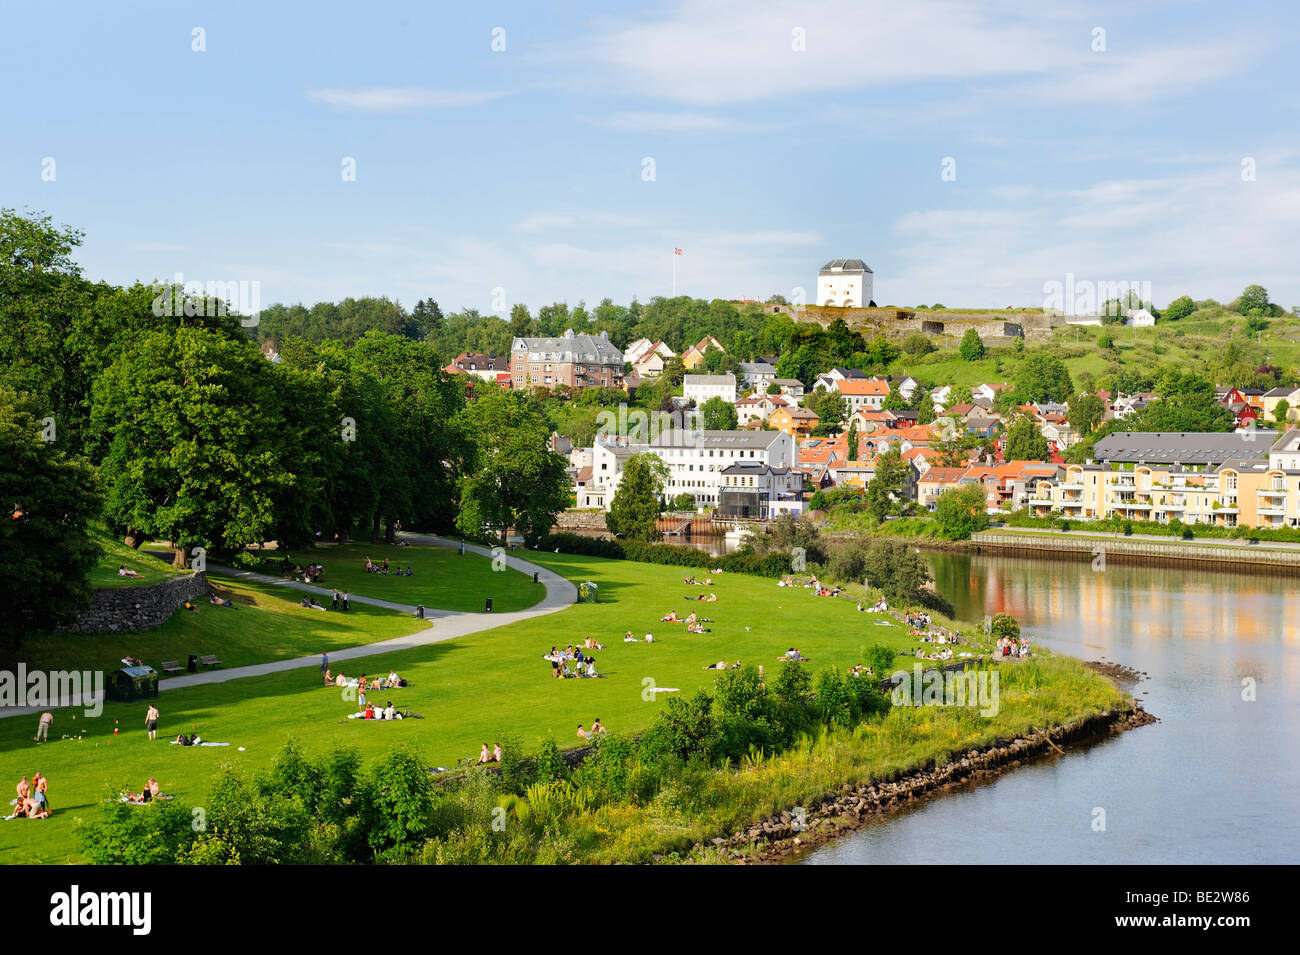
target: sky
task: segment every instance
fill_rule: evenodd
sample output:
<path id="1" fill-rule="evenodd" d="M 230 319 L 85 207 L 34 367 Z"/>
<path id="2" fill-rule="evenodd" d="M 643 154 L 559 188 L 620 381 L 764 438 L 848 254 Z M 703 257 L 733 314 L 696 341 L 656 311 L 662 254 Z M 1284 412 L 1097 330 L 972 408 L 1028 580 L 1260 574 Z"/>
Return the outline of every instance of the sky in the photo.
<path id="1" fill-rule="evenodd" d="M 1042 306 L 1050 283 L 1138 283 L 1159 307 L 1181 294 L 1227 301 L 1255 282 L 1286 308 L 1300 303 L 1300 72 L 1295 55 L 1300 5 L 1290 2 L 823 0 L 815 3 L 702 0 L 627 3 L 141 2 L 2 5 L 0 13 L 0 207 L 39 211 L 86 233 L 79 259 L 88 277 L 122 284 L 183 275 L 186 281 L 259 283 L 262 305 L 384 294 L 409 306 L 430 295 L 448 310 L 654 298 L 675 292 L 699 297 L 815 299 L 816 272 L 829 258 L 860 257 L 871 267 L 880 305 Z"/>

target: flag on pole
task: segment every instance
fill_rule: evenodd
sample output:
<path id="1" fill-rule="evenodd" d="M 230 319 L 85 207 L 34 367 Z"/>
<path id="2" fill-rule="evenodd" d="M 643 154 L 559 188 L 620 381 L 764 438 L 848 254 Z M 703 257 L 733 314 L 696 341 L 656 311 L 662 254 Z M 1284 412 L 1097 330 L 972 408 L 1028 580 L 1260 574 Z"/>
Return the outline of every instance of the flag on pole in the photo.
<path id="1" fill-rule="evenodd" d="M 674 248 L 674 254 L 680 256 L 683 254 L 681 249 L 679 248 Z"/>

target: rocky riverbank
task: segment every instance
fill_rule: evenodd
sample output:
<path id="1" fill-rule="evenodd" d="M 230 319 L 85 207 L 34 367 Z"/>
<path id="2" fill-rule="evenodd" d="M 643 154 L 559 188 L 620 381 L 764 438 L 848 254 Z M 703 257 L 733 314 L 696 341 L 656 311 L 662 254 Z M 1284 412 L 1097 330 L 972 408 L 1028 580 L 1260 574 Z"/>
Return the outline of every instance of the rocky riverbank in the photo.
<path id="1" fill-rule="evenodd" d="M 994 742 L 986 747 L 970 750 L 941 767 L 925 766 L 895 779 L 857 786 L 846 784 L 838 791 L 827 792 L 808 806 L 789 810 L 757 822 L 729 837 L 721 837 L 696 845 L 697 850 L 713 849 L 724 853 L 738 864 L 774 864 L 854 830 L 876 818 L 900 810 L 925 797 L 945 792 L 965 783 L 994 776 L 1052 752 L 1063 753 L 1062 746 L 1116 733 L 1158 721 L 1136 701 L 1131 708 L 1120 709 L 1020 738 Z"/>

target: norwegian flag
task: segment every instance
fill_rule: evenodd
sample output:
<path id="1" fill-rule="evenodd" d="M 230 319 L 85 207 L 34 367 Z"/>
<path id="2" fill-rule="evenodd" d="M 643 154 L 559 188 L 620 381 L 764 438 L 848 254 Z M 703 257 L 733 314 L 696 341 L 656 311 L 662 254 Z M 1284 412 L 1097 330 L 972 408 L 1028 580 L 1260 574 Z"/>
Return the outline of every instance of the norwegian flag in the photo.
<path id="1" fill-rule="evenodd" d="M 681 249 L 679 248 L 674 248 L 674 254 L 680 256 L 683 254 Z"/>

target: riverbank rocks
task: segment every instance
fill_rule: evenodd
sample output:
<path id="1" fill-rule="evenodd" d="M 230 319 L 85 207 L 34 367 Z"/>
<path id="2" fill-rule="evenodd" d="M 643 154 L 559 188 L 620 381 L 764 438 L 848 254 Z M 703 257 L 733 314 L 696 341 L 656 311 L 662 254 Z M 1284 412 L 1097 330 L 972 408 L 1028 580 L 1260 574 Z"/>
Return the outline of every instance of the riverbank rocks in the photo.
<path id="1" fill-rule="evenodd" d="M 960 759 L 954 758 L 941 768 L 927 766 L 898 778 L 857 785 L 847 784 L 810 802 L 796 824 L 796 817 L 787 809 L 733 834 L 730 838 L 710 840 L 708 848 L 725 848 L 729 857 L 736 863 L 775 863 L 866 824 L 872 817 L 893 812 L 920 798 L 1015 768 L 1036 757 L 1060 751 L 1060 745 L 1076 743 L 1158 721 L 1135 703 L 1133 708 L 1104 712 L 1098 716 L 1013 739 L 997 741 L 984 748 L 967 750 Z"/>

